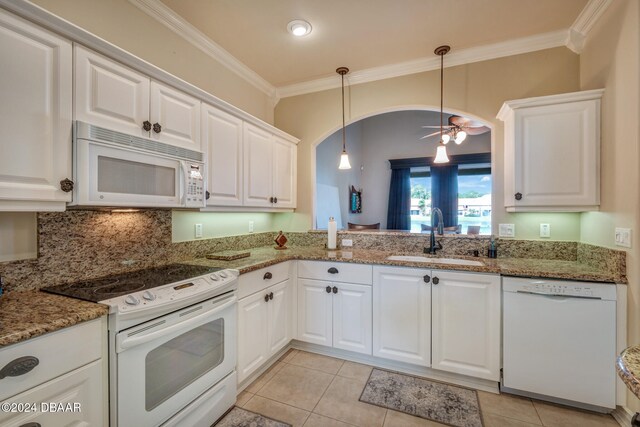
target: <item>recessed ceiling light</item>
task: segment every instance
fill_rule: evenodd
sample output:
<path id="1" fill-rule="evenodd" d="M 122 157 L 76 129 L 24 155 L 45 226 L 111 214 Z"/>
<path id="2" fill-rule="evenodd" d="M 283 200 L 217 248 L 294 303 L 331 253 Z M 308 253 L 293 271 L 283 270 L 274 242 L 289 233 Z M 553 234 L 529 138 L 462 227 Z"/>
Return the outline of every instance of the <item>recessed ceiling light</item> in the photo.
<path id="1" fill-rule="evenodd" d="M 288 31 L 295 36 L 299 37 L 307 35 L 311 32 L 312 28 L 310 24 L 306 21 L 302 20 L 294 20 L 289 22 L 287 26 Z"/>

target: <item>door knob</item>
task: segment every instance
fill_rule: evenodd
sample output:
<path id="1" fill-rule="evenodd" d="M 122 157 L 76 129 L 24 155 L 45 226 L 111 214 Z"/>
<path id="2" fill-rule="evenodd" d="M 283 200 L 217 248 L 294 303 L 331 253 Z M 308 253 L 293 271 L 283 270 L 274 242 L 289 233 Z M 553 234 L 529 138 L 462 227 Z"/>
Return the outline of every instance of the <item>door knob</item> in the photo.
<path id="1" fill-rule="evenodd" d="M 338 292 L 338 288 L 334 286 L 332 289 L 332 292 L 335 294 L 339 293 Z"/>
<path id="2" fill-rule="evenodd" d="M 264 298 L 265 302 L 268 302 L 269 300 L 269 294 L 266 294 Z"/>
<path id="3" fill-rule="evenodd" d="M 438 285 L 439 283 L 439 278 L 437 277 L 433 277 L 432 281 L 434 285 Z"/>
<path id="4" fill-rule="evenodd" d="M 269 295 L 269 300 L 273 300 L 274 296 L 273 292 L 270 292 Z"/>
<path id="5" fill-rule="evenodd" d="M 160 124 L 158 123 L 154 123 L 153 126 L 153 131 L 156 133 L 160 133 L 162 130 L 162 128 Z"/>
<path id="6" fill-rule="evenodd" d="M 151 122 L 150 122 L 147 120 L 143 122 L 143 126 L 142 126 L 144 130 L 148 132 L 149 131 L 151 130 L 152 126 Z"/>
<path id="7" fill-rule="evenodd" d="M 74 182 L 71 180 L 67 178 L 65 179 L 60 181 L 60 187 L 63 192 L 67 192 L 67 193 L 72 191 L 74 187 Z"/>
<path id="8" fill-rule="evenodd" d="M 431 279 L 429 275 L 425 275 L 424 277 L 423 275 L 423 280 L 425 283 L 429 283 Z"/>
<path id="9" fill-rule="evenodd" d="M 330 286 L 327 286 L 326 288 L 326 292 L 329 293 L 331 293 L 332 290 Z"/>
<path id="10" fill-rule="evenodd" d="M 522 193 L 519 192 L 515 194 L 515 199 L 517 200 L 521 200 L 523 196 Z"/>

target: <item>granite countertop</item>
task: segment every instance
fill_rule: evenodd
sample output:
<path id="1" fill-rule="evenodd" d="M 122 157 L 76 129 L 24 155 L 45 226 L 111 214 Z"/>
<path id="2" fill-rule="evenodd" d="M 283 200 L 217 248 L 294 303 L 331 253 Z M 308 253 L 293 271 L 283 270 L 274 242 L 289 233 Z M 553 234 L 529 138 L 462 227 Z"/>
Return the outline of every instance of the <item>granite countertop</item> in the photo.
<path id="1" fill-rule="evenodd" d="M 261 247 L 248 250 L 252 254 L 245 258 L 229 261 L 211 260 L 202 258 L 190 261 L 197 264 L 215 267 L 238 269 L 243 274 L 289 260 L 319 260 L 410 267 L 479 272 L 525 277 L 539 277 L 581 281 L 588 281 L 610 283 L 626 283 L 626 278 L 618 277 L 606 271 L 573 261 L 568 261 L 516 258 L 502 258 L 494 259 L 479 257 L 451 256 L 460 259 L 465 259 L 481 261 L 484 266 L 454 265 L 447 265 L 425 262 L 390 261 L 385 258 L 391 255 L 407 255 L 433 257 L 422 253 L 401 253 L 364 249 L 342 250 L 330 251 L 323 248 L 311 247 L 292 247 L 286 250 L 277 250 L 272 247 Z"/>
<path id="2" fill-rule="evenodd" d="M 617 360 L 616 367 L 619 376 L 631 391 L 640 399 L 640 345 L 636 345 L 628 348 L 621 353 Z"/>
<path id="3" fill-rule="evenodd" d="M 13 344 L 86 321 L 101 317 L 109 312 L 108 306 L 56 295 L 38 291 L 16 291 L 4 294 L 0 299 L 0 347 Z"/>

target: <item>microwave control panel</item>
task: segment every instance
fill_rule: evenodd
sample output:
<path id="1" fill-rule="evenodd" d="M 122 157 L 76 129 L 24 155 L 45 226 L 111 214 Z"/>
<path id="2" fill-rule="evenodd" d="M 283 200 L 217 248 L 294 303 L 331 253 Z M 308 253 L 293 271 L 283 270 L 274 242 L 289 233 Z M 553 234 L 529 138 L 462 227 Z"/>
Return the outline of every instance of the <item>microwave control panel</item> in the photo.
<path id="1" fill-rule="evenodd" d="M 205 199 L 204 176 L 204 165 L 199 163 L 187 163 L 186 166 L 187 173 L 186 186 L 186 207 L 201 207 L 205 206 L 206 199 Z"/>

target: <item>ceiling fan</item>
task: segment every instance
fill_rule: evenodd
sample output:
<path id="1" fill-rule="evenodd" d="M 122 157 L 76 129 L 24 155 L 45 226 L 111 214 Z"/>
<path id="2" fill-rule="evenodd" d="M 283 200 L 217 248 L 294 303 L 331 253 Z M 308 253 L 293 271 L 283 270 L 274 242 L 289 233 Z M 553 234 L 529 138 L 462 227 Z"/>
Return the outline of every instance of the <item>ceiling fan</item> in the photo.
<path id="1" fill-rule="evenodd" d="M 478 121 L 455 115 L 453 115 L 448 118 L 448 125 L 443 127 L 447 129 L 443 136 L 443 143 L 446 144 L 452 139 L 458 144 L 462 143 L 466 139 L 467 135 L 479 135 L 490 131 L 490 128 Z M 440 134 L 439 130 L 424 136 L 419 139 L 423 139 Z M 421 126 L 424 128 L 435 128 L 440 129 L 440 126 Z"/>

